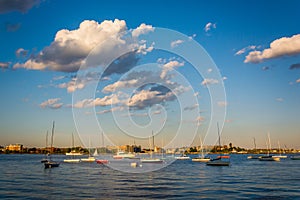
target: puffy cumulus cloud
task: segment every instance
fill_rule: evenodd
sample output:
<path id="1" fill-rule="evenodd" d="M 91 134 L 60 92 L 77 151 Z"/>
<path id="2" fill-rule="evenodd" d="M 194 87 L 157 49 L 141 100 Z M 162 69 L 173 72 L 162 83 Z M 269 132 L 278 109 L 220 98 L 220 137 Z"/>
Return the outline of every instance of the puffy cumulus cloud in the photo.
<path id="1" fill-rule="evenodd" d="M 39 4 L 40 2 L 40 0 L 0 0 L 0 14 L 14 11 L 18 11 L 24 13 L 30 9 L 35 5 Z"/>
<path id="2" fill-rule="evenodd" d="M 8 62 L 0 62 L 0 68 L 5 69 L 7 69 L 10 65 L 12 63 Z"/>
<path id="3" fill-rule="evenodd" d="M 216 23 L 215 23 L 210 22 L 206 24 L 204 28 L 205 32 L 207 32 L 211 30 L 212 29 L 216 29 Z"/>
<path id="4" fill-rule="evenodd" d="M 102 47 L 113 50 L 114 46 L 123 44 L 124 42 L 120 37 L 120 33 L 126 30 L 126 25 L 125 21 L 116 19 L 115 21 L 104 21 L 100 24 L 95 21 L 91 20 L 86 20 L 81 23 L 78 29 L 69 31 L 71 30 L 64 29 L 57 32 L 54 40 L 50 46 L 44 48 L 40 53 L 23 64 L 16 64 L 14 68 L 24 67 L 23 68 L 39 70 L 47 69 L 55 71 L 72 72 L 77 71 L 85 58 L 90 52 L 94 48 L 100 43 L 104 41 L 109 38 L 113 37 L 113 45 Z"/>
<path id="5" fill-rule="evenodd" d="M 16 63 L 13 68 L 23 68 L 37 70 L 49 70 L 67 72 L 76 72 L 80 67 L 83 64 L 88 67 L 93 66 L 101 66 L 103 67 L 111 63 L 111 66 L 110 66 L 106 72 L 108 75 L 114 72 L 118 73 L 125 71 L 130 67 L 137 62 L 136 54 L 139 52 L 152 51 L 144 45 L 140 48 L 141 44 L 137 41 L 132 40 L 132 38 L 125 37 L 128 32 L 125 20 L 114 19 L 114 21 L 106 20 L 100 23 L 93 20 L 86 20 L 81 23 L 78 29 L 72 30 L 63 29 L 57 32 L 53 42 L 37 54 L 32 57 L 24 63 Z M 137 30 L 135 36 L 146 33 L 150 30 L 148 25 L 142 25 L 134 30 L 133 31 Z M 92 59 L 84 60 L 86 58 L 93 49 Z M 115 58 L 120 55 L 122 55 L 117 62 L 110 63 Z M 124 52 L 131 52 L 129 53 L 123 56 Z"/>
<path id="6" fill-rule="evenodd" d="M 117 81 L 104 87 L 102 90 L 103 93 L 107 93 L 112 92 L 126 88 L 135 88 L 145 84 L 143 83 L 154 82 L 159 82 L 161 81 L 159 76 L 157 74 L 150 71 L 133 71 L 129 73 L 128 73 L 126 77 L 122 80 Z"/>
<path id="7" fill-rule="evenodd" d="M 166 101 L 170 101 L 175 99 L 175 97 L 174 93 L 170 91 L 166 93 L 156 90 L 140 90 L 142 91 L 138 91 L 132 96 L 131 97 L 127 103 L 127 106 L 138 109 L 143 109 L 147 107 L 153 106 L 153 105 L 162 103 Z"/>
<path id="8" fill-rule="evenodd" d="M 176 60 L 172 60 L 174 61 L 170 61 L 164 64 L 163 63 L 162 70 L 160 77 L 161 79 L 165 79 L 167 75 L 168 72 L 173 70 L 174 68 L 179 67 L 185 66 L 184 65 L 185 63 L 184 62 L 180 62 Z"/>
<path id="9" fill-rule="evenodd" d="M 118 93 L 110 94 L 112 95 L 105 96 L 101 98 L 89 99 L 85 99 L 77 102 L 72 106 L 75 108 L 96 107 L 94 106 L 109 106 L 117 104 L 121 104 L 125 102 L 124 99 L 128 98 L 127 94 L 126 94 L 119 92 Z"/>
<path id="10" fill-rule="evenodd" d="M 102 91 L 106 93 L 108 92 L 112 92 L 116 89 L 125 88 L 129 88 L 133 87 L 138 83 L 138 79 L 131 79 L 133 80 L 123 81 L 117 81 L 112 84 L 105 86 Z"/>
<path id="11" fill-rule="evenodd" d="M 132 31 L 132 37 L 137 37 L 141 35 L 141 34 L 145 34 L 151 32 L 155 31 L 154 30 L 154 26 L 153 28 L 152 25 L 147 25 L 144 23 L 141 24 L 141 25 Z"/>
<path id="12" fill-rule="evenodd" d="M 258 63 L 268 59 L 280 57 L 285 56 L 295 55 L 300 53 L 300 34 L 298 34 L 291 37 L 283 37 L 275 40 L 270 44 L 270 48 L 259 51 L 256 50 L 249 53 L 246 57 L 244 61 L 244 63 Z"/>
<path id="13" fill-rule="evenodd" d="M 239 50 L 235 53 L 235 55 L 239 55 L 243 54 L 247 51 L 251 50 L 255 50 L 257 47 L 258 49 L 258 47 L 254 45 L 249 45 L 251 46 L 248 46 Z"/>
<path id="14" fill-rule="evenodd" d="M 62 107 L 63 105 L 63 103 L 59 103 L 60 99 L 61 98 L 55 98 L 53 99 L 49 99 L 41 103 L 40 106 L 41 108 L 45 108 L 58 109 Z"/>
<path id="15" fill-rule="evenodd" d="M 295 63 L 297 64 L 292 64 L 289 68 L 290 70 L 299 69 L 300 69 L 300 63 Z"/>
<path id="16" fill-rule="evenodd" d="M 204 79 L 201 83 L 201 85 L 206 86 L 206 85 L 217 84 L 219 83 L 219 81 L 215 79 Z"/>
<path id="17" fill-rule="evenodd" d="M 164 86 L 160 85 L 153 85 L 152 87 L 145 89 L 141 89 L 137 90 L 130 96 L 123 92 L 119 91 L 106 96 L 100 98 L 90 99 L 86 99 L 76 102 L 72 107 L 79 108 L 92 107 L 99 106 L 103 107 L 108 106 L 112 106 L 112 105 L 123 108 L 128 107 L 132 109 L 139 110 L 159 104 L 163 104 L 169 101 L 172 101 L 176 99 L 176 95 L 179 95 L 188 90 L 182 86 L 178 87 L 171 91 L 170 89 Z M 99 113 L 102 114 L 106 113 L 110 111 L 104 111 L 104 113 Z M 155 113 L 159 115 L 159 112 Z"/>
<path id="18" fill-rule="evenodd" d="M 175 48 L 176 47 L 185 41 L 181 40 L 174 40 L 176 41 L 172 41 L 170 45 L 172 47 L 170 48 Z"/>

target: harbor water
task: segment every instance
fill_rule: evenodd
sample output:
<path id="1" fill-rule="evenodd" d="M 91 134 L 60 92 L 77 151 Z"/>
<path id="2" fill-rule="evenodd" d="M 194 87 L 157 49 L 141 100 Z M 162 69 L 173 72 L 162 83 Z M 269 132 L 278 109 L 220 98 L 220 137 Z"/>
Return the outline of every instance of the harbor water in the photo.
<path id="1" fill-rule="evenodd" d="M 231 166 L 218 167 L 208 166 L 204 163 L 194 162 L 190 160 L 178 160 L 169 165 L 157 171 L 144 173 L 129 173 L 118 171 L 96 163 L 79 163 L 73 164 L 65 163 L 61 163 L 59 167 L 46 170 L 41 162 L 43 155 L 2 154 L 0 157 L 0 198 L 3 199 L 184 199 L 289 199 L 300 199 L 300 160 L 283 159 L 279 162 L 264 162 L 256 160 L 247 160 L 247 155 L 231 155 Z M 62 155 L 55 155 L 55 160 L 62 160 L 66 157 Z"/>

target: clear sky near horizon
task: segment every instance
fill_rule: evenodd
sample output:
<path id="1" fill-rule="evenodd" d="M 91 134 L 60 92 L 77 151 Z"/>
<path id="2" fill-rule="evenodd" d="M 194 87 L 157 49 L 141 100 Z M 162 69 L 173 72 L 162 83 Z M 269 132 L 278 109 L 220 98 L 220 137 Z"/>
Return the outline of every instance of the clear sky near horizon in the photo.
<path id="1" fill-rule="evenodd" d="M 277 141 L 289 148 L 300 148 L 300 128 L 299 121 L 300 105 L 300 24 L 299 1 L 168 1 L 85 1 L 25 0 L 21 2 L 13 0 L 0 0 L 0 90 L 1 94 L 0 115 L 0 145 L 7 145 L 13 143 L 21 143 L 26 146 L 44 147 L 46 130 L 51 131 L 52 121 L 56 122 L 55 146 L 71 146 L 71 132 L 77 132 L 73 116 L 73 109 L 79 110 L 83 121 L 92 115 L 88 109 L 95 109 L 97 119 L 103 123 L 104 132 L 116 145 L 132 144 L 133 140 L 122 136 L 120 129 L 112 121 L 112 112 L 122 111 L 126 105 L 131 111 L 129 115 L 137 124 L 144 125 L 149 122 L 149 112 L 165 125 L 159 143 L 169 141 L 179 122 L 184 127 L 192 127 L 196 123 L 200 125 L 199 132 L 206 130 L 211 116 L 210 98 L 207 88 L 224 83 L 226 94 L 226 100 L 218 102 L 218 106 L 227 109 L 222 134 L 222 143 L 227 144 L 231 142 L 235 145 L 252 149 L 254 137 L 258 147 L 265 148 L 267 133 L 271 135 L 272 147 L 277 146 Z M 192 65 L 179 56 L 165 52 L 155 51 L 155 42 L 148 44 L 147 35 L 155 32 L 157 26 L 179 32 L 200 44 L 210 56 L 219 70 L 222 80 L 206 78 L 195 75 Z M 90 67 L 86 59 L 93 48 L 98 48 L 96 53 L 101 62 L 96 64 L 102 69 L 114 56 L 132 49 L 136 50 L 122 56 L 104 72 L 96 89 L 95 96 L 74 101 L 74 93 L 86 89 L 90 83 L 99 78 L 93 70 L 83 78 L 76 77 L 76 72 L 83 63 Z M 191 112 L 185 120 L 181 120 L 176 95 L 187 96 L 186 92 L 194 92 L 197 101 L 181 109 L 185 112 Z M 189 42 L 178 39 L 170 42 L 170 48 L 177 48 Z M 192 84 L 192 91 L 178 75 L 174 75 L 176 70 Z M 144 65 L 148 63 L 156 63 L 154 67 L 133 68 L 138 65 Z M 141 81 L 151 81 L 155 82 L 144 86 L 139 85 Z M 154 81 L 161 81 L 168 86 L 163 88 Z M 213 72 L 213 68 L 204 69 L 208 75 Z M 125 92 L 129 88 L 133 89 L 128 97 Z M 193 110 L 202 115 L 194 118 Z M 145 36 L 146 40 L 135 40 L 141 36 Z M 131 98 L 128 102 L 121 98 Z M 169 117 L 164 120 L 164 112 Z M 80 144 L 78 136 L 75 143 Z M 193 144 L 198 144 L 196 138 Z M 142 135 L 146 138 L 150 135 Z"/>

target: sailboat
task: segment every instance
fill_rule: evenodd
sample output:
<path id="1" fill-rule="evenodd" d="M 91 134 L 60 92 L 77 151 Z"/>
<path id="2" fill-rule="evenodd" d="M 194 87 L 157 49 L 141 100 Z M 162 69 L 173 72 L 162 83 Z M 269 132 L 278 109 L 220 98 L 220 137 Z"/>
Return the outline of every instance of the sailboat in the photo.
<path id="1" fill-rule="evenodd" d="M 98 159 L 97 158 L 96 163 L 104 165 L 104 164 L 108 164 L 110 162 L 106 159 Z M 105 150 L 104 144 L 104 137 L 103 132 L 101 132 L 102 140 L 102 147 L 103 149 L 104 147 L 105 151 L 106 153 L 106 148 Z M 94 156 L 98 156 L 97 148 L 95 148 Z"/>
<path id="2" fill-rule="evenodd" d="M 190 157 L 185 154 L 185 149 L 183 149 L 182 154 L 178 156 L 175 156 L 175 159 L 178 160 L 187 160 L 192 159 Z"/>
<path id="3" fill-rule="evenodd" d="M 280 158 L 272 157 L 274 156 L 270 155 L 269 150 L 270 152 L 271 148 L 270 136 L 268 132 L 268 142 L 265 143 L 267 143 L 267 147 L 268 151 L 267 150 L 267 155 L 263 156 L 261 156 L 259 157 L 259 161 L 280 161 Z"/>
<path id="4" fill-rule="evenodd" d="M 282 155 L 281 153 L 282 151 L 281 150 L 279 141 L 278 140 L 278 145 L 279 155 L 275 155 L 271 156 L 274 158 L 278 158 L 282 159 L 287 158 L 287 155 Z"/>
<path id="5" fill-rule="evenodd" d="M 42 163 L 48 162 L 48 157 L 47 159 L 48 155 L 47 149 L 48 143 L 48 131 L 47 131 L 46 135 L 46 139 L 45 152 L 46 150 L 45 154 L 45 158 L 42 159 L 41 162 Z"/>
<path id="6" fill-rule="evenodd" d="M 295 155 L 290 157 L 292 161 L 293 160 L 300 160 L 300 155 Z"/>
<path id="7" fill-rule="evenodd" d="M 253 155 L 251 155 L 246 158 L 248 159 L 259 159 L 259 155 L 257 154 Z M 254 151 L 256 154 L 256 145 L 255 138 L 253 138 L 254 146 Z"/>
<path id="8" fill-rule="evenodd" d="M 52 131 L 51 138 L 51 145 L 50 149 L 49 160 L 45 162 L 44 163 L 45 170 L 47 168 L 59 167 L 59 164 L 61 163 L 54 161 L 52 161 L 51 157 L 53 145 L 53 141 L 54 133 L 55 122 L 53 121 Z"/>
<path id="9" fill-rule="evenodd" d="M 90 142 L 90 138 L 89 141 L 89 147 L 88 152 L 89 150 L 89 154 L 88 158 L 81 158 L 80 160 L 83 162 L 95 162 L 96 158 L 95 160 L 95 157 L 91 156 L 91 152 L 90 145 L 91 147 Z"/>
<path id="10" fill-rule="evenodd" d="M 204 155 L 203 145 L 202 140 L 200 135 L 200 146 L 201 150 L 200 148 L 201 153 L 201 157 L 199 154 L 199 157 L 193 158 L 192 161 L 195 162 L 206 162 L 210 161 L 210 158 L 209 157 Z"/>
<path id="11" fill-rule="evenodd" d="M 206 164 L 206 165 L 211 166 L 228 166 L 230 165 L 230 161 L 229 160 L 230 156 L 227 156 L 221 155 L 221 151 L 220 154 L 217 158 L 213 159 L 210 159 Z M 217 122 L 218 135 L 219 147 L 221 147 L 221 144 L 220 139 L 219 126 Z"/>
<path id="12" fill-rule="evenodd" d="M 150 148 L 150 158 L 142 158 L 139 160 L 143 163 L 163 163 L 163 160 L 159 158 L 153 158 L 153 153 L 151 149 L 151 146 Z M 155 148 L 154 143 L 154 139 L 153 130 L 152 133 L 152 142 L 153 152 Z M 150 141 L 150 136 L 149 138 L 149 143 Z"/>
<path id="13" fill-rule="evenodd" d="M 71 152 L 65 154 L 68 156 L 73 156 L 70 158 L 64 159 L 64 162 L 71 163 L 76 163 L 80 162 L 80 159 L 76 159 L 75 156 L 79 155 L 83 155 L 82 154 L 75 151 L 75 150 L 71 150 Z M 72 149 L 74 148 L 74 136 L 72 132 Z"/>

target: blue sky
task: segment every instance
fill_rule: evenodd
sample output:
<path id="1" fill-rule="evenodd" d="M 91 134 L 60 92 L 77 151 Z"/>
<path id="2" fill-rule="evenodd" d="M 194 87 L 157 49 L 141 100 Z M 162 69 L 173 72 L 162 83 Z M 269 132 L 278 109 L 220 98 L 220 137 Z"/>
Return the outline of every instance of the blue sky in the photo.
<path id="1" fill-rule="evenodd" d="M 157 135 L 158 144 L 171 142 L 179 123 L 188 132 L 193 132 L 196 124 L 200 124 L 195 141 L 191 144 L 197 144 L 199 133 L 203 138 L 210 124 L 211 108 L 209 89 L 224 84 L 227 97 L 214 106 L 227 110 L 222 133 L 222 143 L 253 148 L 252 138 L 255 137 L 258 147 L 265 147 L 266 135 L 270 131 L 272 146 L 276 146 L 278 141 L 289 148 L 300 148 L 299 120 L 300 106 L 300 64 L 299 1 L 225 1 L 151 1 L 142 3 L 138 1 L 117 1 L 111 2 L 89 1 L 52 1 L 24 0 L 22 4 L 13 4 L 14 0 L 0 0 L 0 88 L 1 96 L 0 145 L 7 145 L 11 143 L 21 143 L 27 146 L 44 146 L 46 131 L 51 129 L 52 120 L 56 121 L 55 146 L 67 146 L 71 144 L 71 132 L 79 133 L 76 143 L 90 134 L 95 136 L 93 145 L 98 145 L 99 131 L 95 125 L 88 124 L 96 117 L 108 138 L 116 145 L 132 144 L 134 139 L 123 134 L 113 120 L 111 111 L 124 118 L 124 126 L 129 127 L 122 112 L 125 104 L 129 107 L 132 119 L 142 127 L 149 123 L 149 113 L 157 117 L 156 129 L 165 121 L 164 127 Z M 179 55 L 155 50 L 156 45 L 146 38 L 157 31 L 159 27 L 180 32 L 201 45 L 211 57 L 219 71 L 221 80 L 205 78 L 195 72 L 192 65 Z M 102 43 L 107 36 L 112 36 L 111 40 L 98 48 L 97 55 L 99 59 L 98 68 L 91 67 L 89 79 L 75 75 L 79 67 L 94 48 L 96 43 Z M 116 61 L 97 84 L 93 95 L 80 99 L 86 90 L 89 91 L 89 84 L 93 83 L 108 61 L 114 55 L 134 47 L 141 50 L 130 53 Z M 165 88 L 156 83 L 142 87 L 134 88 L 138 81 L 147 81 L 147 77 L 153 81 L 173 81 Z M 154 127 L 143 127 L 148 134 L 140 133 L 141 141 L 137 138 L 135 142 L 148 145 L 147 138 Z M 178 91 L 185 103 L 191 105 L 185 107 L 185 112 L 180 111 L 180 103 L 171 90 Z M 125 84 L 117 94 L 107 89 L 115 84 Z M 173 48 L 183 48 L 187 42 L 173 39 Z M 128 93 L 133 103 L 124 103 L 121 98 L 122 94 Z M 214 73 L 213 65 L 203 69 L 208 77 Z M 193 90 L 188 90 L 181 76 L 185 77 Z M 112 97 L 116 98 L 111 109 L 107 100 Z M 144 37 L 146 42 L 133 40 L 135 36 Z M 173 145 L 185 145 L 185 141 L 181 140 Z M 188 96 L 193 94 L 197 97 L 192 100 Z M 89 69 L 80 71 L 85 75 Z M 187 117 L 182 121 L 182 113 Z M 150 66 L 146 63 L 157 63 Z M 141 69 L 135 66 L 144 65 Z M 168 36 L 163 35 L 168 42 Z M 177 71 L 180 75 L 174 75 Z M 75 109 L 75 121 L 73 114 Z"/>

